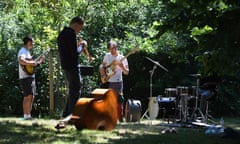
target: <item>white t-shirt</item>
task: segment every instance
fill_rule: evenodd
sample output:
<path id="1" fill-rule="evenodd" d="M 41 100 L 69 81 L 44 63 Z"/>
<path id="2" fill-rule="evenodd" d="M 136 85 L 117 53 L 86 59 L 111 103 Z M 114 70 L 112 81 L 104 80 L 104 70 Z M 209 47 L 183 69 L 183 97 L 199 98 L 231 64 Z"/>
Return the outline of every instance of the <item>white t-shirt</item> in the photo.
<path id="1" fill-rule="evenodd" d="M 18 59 L 20 56 L 23 60 L 26 59 L 32 59 L 32 58 L 31 54 L 29 50 L 23 47 L 19 50 L 18 55 Z M 35 77 L 35 74 L 31 75 L 29 75 L 24 71 L 22 66 L 19 64 L 19 79 L 21 79 L 29 77 Z"/>
<path id="2" fill-rule="evenodd" d="M 112 53 L 108 53 L 104 56 L 103 63 L 106 63 L 107 66 L 111 64 L 113 60 L 115 60 L 119 62 L 120 62 L 120 60 L 124 58 L 124 56 L 120 54 L 117 55 L 119 56 L 114 56 L 110 54 Z M 114 75 L 107 81 L 110 82 L 121 82 L 123 81 L 122 74 L 122 69 L 118 66 L 116 66 L 115 73 L 116 71 L 115 75 Z M 127 59 L 124 59 L 123 61 L 123 65 L 128 66 L 128 62 Z"/>
<path id="3" fill-rule="evenodd" d="M 82 44 L 78 46 L 77 47 L 77 52 L 80 54 L 83 50 L 83 45 Z"/>

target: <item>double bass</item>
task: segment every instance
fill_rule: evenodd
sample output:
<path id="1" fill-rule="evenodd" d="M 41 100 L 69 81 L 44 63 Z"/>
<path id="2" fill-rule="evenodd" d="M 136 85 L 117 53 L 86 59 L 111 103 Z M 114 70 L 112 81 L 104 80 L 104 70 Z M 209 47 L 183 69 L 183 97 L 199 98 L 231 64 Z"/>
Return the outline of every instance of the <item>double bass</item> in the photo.
<path id="1" fill-rule="evenodd" d="M 75 125 L 76 129 L 80 130 L 84 129 L 99 130 L 111 130 L 115 128 L 117 123 L 118 117 L 117 100 L 117 96 L 114 90 L 112 89 L 94 89 L 91 94 L 91 98 L 80 98 L 77 102 L 75 106 L 73 114 L 70 115 L 65 118 L 58 123 L 55 127 L 57 129 L 65 128 L 65 125 L 70 121 Z"/>

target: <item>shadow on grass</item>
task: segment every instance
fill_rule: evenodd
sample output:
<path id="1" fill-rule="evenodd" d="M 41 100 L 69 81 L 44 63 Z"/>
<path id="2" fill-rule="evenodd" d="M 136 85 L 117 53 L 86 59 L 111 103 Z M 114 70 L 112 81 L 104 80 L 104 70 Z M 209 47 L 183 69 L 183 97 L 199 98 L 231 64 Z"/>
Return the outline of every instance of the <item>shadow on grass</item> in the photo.
<path id="1" fill-rule="evenodd" d="M 176 134 L 172 134 L 168 133 L 164 135 L 161 131 L 169 127 L 158 126 L 160 125 L 139 124 L 126 124 L 128 125 L 123 125 L 119 126 L 117 130 L 113 131 L 122 138 L 118 140 L 114 139 L 109 140 L 110 143 L 123 144 L 121 143 L 142 144 L 140 143 L 147 144 L 199 144 L 239 144 L 236 140 L 230 139 L 224 139 L 219 135 L 205 135 L 204 133 L 205 129 L 201 128 L 183 128 L 175 127 L 175 128 L 177 132 Z"/>
<path id="2" fill-rule="evenodd" d="M 117 128 L 112 131 L 103 131 L 87 130 L 77 131 L 74 126 L 70 125 L 65 129 L 57 132 L 54 127 L 57 122 L 56 120 L 45 120 L 45 119 L 30 121 L 21 121 L 17 119 L 9 119 L 5 118 L 4 120 L 0 120 L 0 143 L 12 144 L 13 143 L 17 144 L 20 143 L 64 143 L 89 144 L 93 143 L 98 144 L 147 144 L 167 144 L 204 144 L 238 144 L 237 142 L 231 139 L 224 139 L 217 135 L 204 135 L 204 129 L 188 128 L 176 128 L 177 132 L 176 134 L 161 134 L 162 130 L 167 128 L 159 125 L 152 125 L 148 123 L 122 123 L 117 126 Z"/>
<path id="3" fill-rule="evenodd" d="M 74 140 L 72 139 L 74 138 L 70 135 L 59 135 L 52 129 L 36 123 L 27 123 L 21 124 L 23 123 L 17 123 L 13 121 L 9 122 L 1 122 L 0 127 L 0 143 L 7 143 L 11 144 L 16 143 L 45 143 L 45 142 L 49 143 L 58 141 L 67 142 Z"/>

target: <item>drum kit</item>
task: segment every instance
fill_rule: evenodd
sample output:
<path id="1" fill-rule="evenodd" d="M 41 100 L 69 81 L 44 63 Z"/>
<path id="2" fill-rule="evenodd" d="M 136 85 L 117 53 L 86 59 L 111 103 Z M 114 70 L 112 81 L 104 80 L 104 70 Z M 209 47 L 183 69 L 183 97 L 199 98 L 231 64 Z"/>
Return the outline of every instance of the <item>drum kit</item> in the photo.
<path id="1" fill-rule="evenodd" d="M 158 102 L 159 102 L 160 109 L 162 109 L 161 107 L 165 108 L 168 107 L 168 111 L 164 113 L 171 113 L 175 116 L 175 120 L 178 120 L 179 122 L 186 123 L 194 121 L 198 118 L 200 118 L 203 120 L 205 120 L 205 116 L 204 115 L 200 109 L 198 105 L 198 101 L 199 95 L 198 91 L 199 87 L 200 74 L 191 74 L 192 77 L 196 78 L 196 86 L 178 86 L 175 88 L 166 88 L 165 91 L 165 97 L 163 97 L 159 98 Z M 161 106 L 164 102 L 165 104 L 165 106 Z M 169 110 L 174 110 L 175 113 L 174 113 Z M 201 117 L 196 117 L 199 116 Z"/>
<path id="2" fill-rule="evenodd" d="M 148 106 L 147 110 L 144 113 L 141 118 L 141 119 L 146 118 L 152 120 L 157 118 L 160 114 L 162 111 L 162 117 L 165 117 L 171 115 L 174 117 L 175 121 L 179 121 L 183 123 L 186 123 L 190 121 L 194 121 L 195 120 L 197 115 L 200 114 L 203 119 L 205 117 L 204 116 L 200 109 L 198 105 L 198 100 L 199 96 L 198 92 L 200 79 L 201 75 L 199 74 L 190 74 L 189 76 L 196 78 L 196 86 L 178 86 L 175 88 L 165 88 L 164 96 L 160 95 L 156 97 L 152 97 L 152 77 L 157 66 L 161 68 L 165 71 L 168 72 L 168 70 L 156 61 L 155 61 L 148 57 L 145 58 L 147 59 L 153 63 L 154 63 L 153 69 L 149 71 L 150 73 L 150 94 Z"/>

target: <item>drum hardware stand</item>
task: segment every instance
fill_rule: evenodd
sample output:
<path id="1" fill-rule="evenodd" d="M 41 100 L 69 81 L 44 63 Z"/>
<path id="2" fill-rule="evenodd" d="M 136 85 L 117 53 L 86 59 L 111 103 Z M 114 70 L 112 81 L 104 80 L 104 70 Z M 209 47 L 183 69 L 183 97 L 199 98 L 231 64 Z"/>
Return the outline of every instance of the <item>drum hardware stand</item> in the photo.
<path id="1" fill-rule="evenodd" d="M 180 118 L 181 122 L 187 122 L 188 107 L 187 105 L 188 101 L 187 99 L 188 95 L 184 94 L 185 95 L 181 94 L 180 95 L 181 98 L 180 103 Z"/>
<path id="2" fill-rule="evenodd" d="M 154 106 L 156 106 L 155 108 L 157 112 L 156 116 L 158 113 L 159 108 L 158 103 L 158 101 L 154 100 L 152 96 L 152 77 L 154 73 L 155 69 L 156 71 L 157 66 L 161 67 L 163 69 L 168 72 L 168 70 L 164 67 L 159 64 L 159 62 L 155 61 L 148 57 L 145 57 L 145 58 L 154 63 L 153 69 L 149 71 L 150 73 L 150 94 L 148 106 L 147 110 L 146 110 L 141 118 L 142 121 L 143 118 L 152 119 L 156 119 L 152 117 L 150 113 L 154 108 Z M 157 105 L 155 104 L 157 101 Z M 148 114 L 150 115 L 147 115 Z"/>
<path id="3" fill-rule="evenodd" d="M 195 83 L 197 83 L 196 90 L 196 98 L 195 107 L 193 112 L 191 116 L 191 120 L 194 120 L 194 116 L 196 115 L 197 111 L 200 113 L 201 117 L 202 118 L 204 122 L 208 122 L 207 121 L 206 117 L 201 110 L 198 105 L 199 94 L 198 90 L 199 90 L 200 76 L 200 74 L 195 74 L 190 76 L 195 76 L 197 78 L 197 82 Z"/>
<path id="4" fill-rule="evenodd" d="M 185 91 L 185 88 L 188 88 L 186 87 L 179 87 L 181 88 L 177 88 L 177 95 L 179 98 L 179 100 L 176 107 L 179 108 L 179 118 L 178 122 L 182 123 L 186 123 L 187 121 L 188 107 L 187 103 L 188 105 L 188 89 L 186 93 Z"/>
<path id="5" fill-rule="evenodd" d="M 149 116 L 147 115 L 150 111 L 152 108 L 152 106 L 154 102 L 152 95 L 152 77 L 156 68 L 157 68 L 156 65 L 157 64 L 154 64 L 153 69 L 149 71 L 150 73 L 150 94 L 148 106 L 147 110 L 146 110 L 141 118 L 142 120 L 145 116 L 145 118 L 150 119 L 150 114 Z"/>

